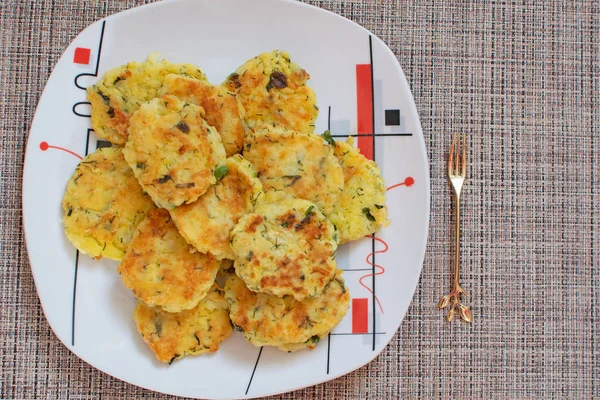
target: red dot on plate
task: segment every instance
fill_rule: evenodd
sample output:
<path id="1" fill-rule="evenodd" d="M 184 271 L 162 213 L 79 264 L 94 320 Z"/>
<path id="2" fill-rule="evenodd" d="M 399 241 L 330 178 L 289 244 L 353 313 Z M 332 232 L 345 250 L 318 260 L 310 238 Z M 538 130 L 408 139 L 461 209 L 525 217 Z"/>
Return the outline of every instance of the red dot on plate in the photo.
<path id="1" fill-rule="evenodd" d="M 40 143 L 40 148 L 42 151 L 46 151 L 49 147 L 48 143 L 44 141 Z"/>
<path id="2" fill-rule="evenodd" d="M 411 177 L 407 177 L 404 182 L 404 184 L 408 187 L 412 186 L 413 184 L 414 186 L 415 180 Z"/>

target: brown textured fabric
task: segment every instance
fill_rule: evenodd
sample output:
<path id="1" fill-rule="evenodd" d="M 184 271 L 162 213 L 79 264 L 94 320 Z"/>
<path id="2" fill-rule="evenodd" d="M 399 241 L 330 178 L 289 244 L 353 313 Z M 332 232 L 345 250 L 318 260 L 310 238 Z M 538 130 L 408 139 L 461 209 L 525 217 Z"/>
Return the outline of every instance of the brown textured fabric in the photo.
<path id="1" fill-rule="evenodd" d="M 600 49 L 600 3 L 595 0 L 514 1 L 352 0 L 348 1 L 306 1 L 352 19 L 380 36 L 395 52 L 409 80 L 420 113 L 431 164 L 432 211 L 429 244 L 421 280 L 402 328 L 385 351 L 371 364 L 338 380 L 277 397 L 283 399 L 359 399 L 432 398 L 591 398 L 600 396 Z M 21 203 L 21 175 L 27 134 L 40 93 L 58 57 L 78 32 L 95 20 L 144 1 L 3 0 L 0 7 L 0 398 L 112 399 L 137 397 L 168 398 L 116 380 L 90 367 L 62 346 L 50 329 L 43 315 L 29 268 L 22 230 Z M 444 161 L 451 131 L 463 131 L 471 134 L 470 175 L 464 191 L 463 281 L 474 316 L 472 327 L 459 323 L 448 326 L 434 306 L 448 288 L 451 257 L 450 193 L 445 174 Z"/>

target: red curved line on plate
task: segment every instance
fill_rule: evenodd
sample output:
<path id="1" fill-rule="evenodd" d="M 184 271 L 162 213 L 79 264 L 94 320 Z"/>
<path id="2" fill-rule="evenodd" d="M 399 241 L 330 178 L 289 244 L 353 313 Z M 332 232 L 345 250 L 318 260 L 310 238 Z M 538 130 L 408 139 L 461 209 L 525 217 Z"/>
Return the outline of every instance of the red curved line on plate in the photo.
<path id="1" fill-rule="evenodd" d="M 366 262 L 376 268 L 380 268 L 380 271 L 373 273 L 375 274 L 370 274 L 363 276 L 359 279 L 359 283 L 372 294 L 373 294 L 382 314 L 384 314 L 383 308 L 378 298 L 374 294 L 372 290 L 361 281 L 366 278 L 374 276 L 381 275 L 386 271 L 382 266 L 373 263 L 371 259 L 374 254 L 384 253 L 388 251 L 389 247 L 387 243 L 383 240 L 379 238 L 371 236 L 366 236 L 373 239 L 378 242 L 383 244 L 386 247 L 382 250 L 377 250 L 368 254 L 366 258 Z"/>
<path id="2" fill-rule="evenodd" d="M 50 145 L 46 142 L 44 141 L 40 143 L 40 148 L 42 151 L 46 151 L 51 148 L 61 150 L 77 157 L 80 159 L 82 159 L 84 158 L 72 151 L 61 147 Z"/>
<path id="3" fill-rule="evenodd" d="M 409 187 L 413 186 L 415 182 L 414 178 L 413 178 L 409 176 L 402 182 L 388 187 L 386 191 L 388 191 L 397 187 L 404 186 Z"/>

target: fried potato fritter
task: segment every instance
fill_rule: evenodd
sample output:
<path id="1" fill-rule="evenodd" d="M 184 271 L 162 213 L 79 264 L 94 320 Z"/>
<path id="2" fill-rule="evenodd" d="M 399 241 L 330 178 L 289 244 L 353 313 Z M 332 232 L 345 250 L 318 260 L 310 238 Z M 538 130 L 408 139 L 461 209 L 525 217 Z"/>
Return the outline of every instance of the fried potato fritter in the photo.
<path id="1" fill-rule="evenodd" d="M 143 191 L 125 160 L 121 149 L 116 147 L 99 149 L 85 157 L 79 164 L 67 185 L 62 204 L 64 229 L 67 237 L 79 251 L 96 259 L 107 257 L 118 261 L 123 258 L 137 226 L 145 217 L 147 212 L 155 208 L 154 203 Z"/>
<path id="2" fill-rule="evenodd" d="M 307 349 L 310 350 L 314 349 L 319 342 L 328 335 L 326 333 L 322 335 L 314 335 L 309 339 L 303 342 L 299 343 L 290 343 L 279 346 L 278 347 L 279 350 L 288 352 L 289 353 L 303 350 Z"/>
<path id="3" fill-rule="evenodd" d="M 235 267 L 237 275 L 242 278 L 251 290 L 272 294 L 278 296 L 290 295 L 300 301 L 308 297 L 318 296 L 329 282 L 334 278 L 336 271 L 335 252 L 337 248 L 337 234 L 334 227 L 320 210 L 311 201 L 296 199 L 289 199 L 274 203 L 268 203 L 256 207 L 255 211 L 242 217 L 231 233 L 231 244 L 235 257 Z"/>
<path id="4" fill-rule="evenodd" d="M 322 295 L 302 301 L 297 301 L 291 296 L 279 297 L 263 293 L 255 293 L 248 289 L 243 281 L 236 276 L 230 277 L 225 286 L 225 295 L 230 307 L 230 317 L 236 328 L 242 331 L 246 339 L 256 346 L 276 346 L 285 351 L 296 351 L 304 347 L 310 348 L 317 343 L 320 338 L 328 334 L 345 316 L 349 307 L 350 294 L 338 269 L 334 278 L 326 287 Z"/>
<path id="5" fill-rule="evenodd" d="M 226 153 L 228 157 L 241 152 L 246 133 L 240 117 L 240 111 L 238 107 L 238 103 L 233 93 L 228 91 L 225 87 L 211 84 L 205 80 L 197 79 L 186 76 L 172 74 L 166 76 L 164 85 L 160 92 L 173 95 L 181 100 L 201 106 L 206 112 L 205 118 L 208 124 L 216 128 L 221 136 Z"/>
<path id="6" fill-rule="evenodd" d="M 251 211 L 256 200 L 262 193 L 262 185 L 252 165 L 240 155 L 235 155 L 225 160 L 225 176 L 194 203 L 183 205 L 170 211 L 174 221 L 183 237 L 199 252 L 210 253 L 218 259 L 228 258 L 233 260 L 234 256 L 230 243 L 230 232 L 241 216 Z"/>
<path id="7" fill-rule="evenodd" d="M 215 280 L 220 264 L 213 256 L 200 253 L 192 253 L 190 246 L 178 232 L 167 210 L 157 209 L 149 212 L 146 219 L 139 225 L 123 260 L 118 267 L 118 271 L 125 285 L 133 291 L 136 297 L 151 306 L 157 306 L 168 312 L 178 312 L 194 308 L 207 294 Z"/>
<path id="8" fill-rule="evenodd" d="M 264 191 L 275 191 L 282 197 L 293 197 L 312 201 L 327 214 L 334 206 L 336 197 L 344 189 L 344 178 L 342 168 L 333 154 L 333 149 L 317 135 L 301 133 L 280 127 L 274 127 L 264 125 L 255 132 L 249 133 L 245 140 L 244 157 L 253 164 L 263 185 Z"/>
<path id="9" fill-rule="evenodd" d="M 91 105 L 91 115 L 92 127 L 98 136 L 118 145 L 125 145 L 128 135 L 129 119 L 139 108 L 142 103 L 149 101 L 156 97 L 166 75 L 171 74 L 186 76 L 201 80 L 206 80 L 204 73 L 196 66 L 189 64 L 176 64 L 159 59 L 157 55 L 150 55 L 145 62 L 131 62 L 107 71 L 97 83 L 87 88 L 87 97 Z"/>
<path id="10" fill-rule="evenodd" d="M 377 231 L 390 223 L 387 217 L 386 196 L 386 187 L 377 164 L 363 156 L 358 149 L 347 143 L 336 141 L 334 153 L 343 169 L 344 177 L 344 189 L 338 196 L 334 207 L 326 213 L 331 222 L 335 225 L 340 233 L 340 243 L 360 239 Z"/>
<path id="11" fill-rule="evenodd" d="M 264 123 L 277 124 L 298 131 L 310 133 L 314 132 L 314 124 L 319 112 L 315 92 L 306 83 L 310 77 L 308 73 L 295 63 L 291 62 L 289 54 L 285 52 L 273 51 L 261 54 L 247 61 L 228 77 L 224 84 L 229 90 L 235 93 L 241 104 L 242 117 L 250 129 L 255 129 Z"/>
<path id="12" fill-rule="evenodd" d="M 215 129 L 207 124 L 203 117 L 205 112 L 201 107 L 180 101 L 175 96 L 165 95 L 141 106 L 131 119 L 128 141 L 123 151 L 125 158 L 133 170 L 141 185 L 158 206 L 169 209 L 184 203 L 192 203 L 207 191 L 216 181 L 214 174 L 216 168 L 225 162 L 225 152 L 219 135 Z"/>
<path id="13" fill-rule="evenodd" d="M 151 307 L 139 300 L 134 310 L 134 319 L 141 336 L 155 354 L 158 360 L 170 364 L 175 360 L 188 355 L 196 355 L 217 351 L 221 342 L 231 335 L 232 328 L 228 313 L 228 304 L 225 299 L 222 291 L 215 283 L 206 296 L 193 309 L 175 313 L 168 313 L 157 307 Z"/>

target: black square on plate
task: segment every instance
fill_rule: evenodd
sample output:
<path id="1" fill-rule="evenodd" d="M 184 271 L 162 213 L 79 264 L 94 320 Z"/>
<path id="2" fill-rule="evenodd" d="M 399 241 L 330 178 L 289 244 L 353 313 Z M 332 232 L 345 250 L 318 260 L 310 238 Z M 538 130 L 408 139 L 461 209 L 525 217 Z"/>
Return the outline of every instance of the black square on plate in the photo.
<path id="1" fill-rule="evenodd" d="M 396 109 L 397 110 L 385 110 L 385 125 L 388 126 L 399 126 L 400 124 L 400 110 Z"/>

